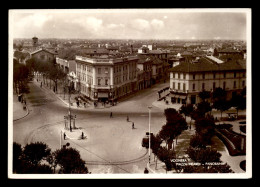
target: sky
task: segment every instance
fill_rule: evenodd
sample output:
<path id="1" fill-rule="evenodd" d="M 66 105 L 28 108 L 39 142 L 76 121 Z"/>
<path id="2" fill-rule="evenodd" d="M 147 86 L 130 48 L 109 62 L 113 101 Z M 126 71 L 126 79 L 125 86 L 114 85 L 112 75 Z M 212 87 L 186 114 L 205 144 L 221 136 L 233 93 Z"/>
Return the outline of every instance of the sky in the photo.
<path id="1" fill-rule="evenodd" d="M 68 38 L 91 39 L 179 39 L 235 39 L 246 40 L 247 14 L 243 9 L 238 11 L 232 12 L 220 9 L 202 10 L 172 9 L 120 9 L 110 10 L 93 9 L 91 10 L 11 10 L 9 13 L 9 30 L 12 34 L 13 38 L 31 38 L 36 35 L 39 38 Z"/>

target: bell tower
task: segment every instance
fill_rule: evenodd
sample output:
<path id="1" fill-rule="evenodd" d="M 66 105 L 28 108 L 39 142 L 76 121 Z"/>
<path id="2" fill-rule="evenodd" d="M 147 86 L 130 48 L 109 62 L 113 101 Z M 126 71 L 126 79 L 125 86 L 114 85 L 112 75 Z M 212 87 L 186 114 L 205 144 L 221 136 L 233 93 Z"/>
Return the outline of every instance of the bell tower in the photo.
<path id="1" fill-rule="evenodd" d="M 33 44 L 32 42 L 33 46 L 33 47 L 37 47 L 38 45 L 38 38 L 37 37 L 33 37 L 32 40 Z"/>

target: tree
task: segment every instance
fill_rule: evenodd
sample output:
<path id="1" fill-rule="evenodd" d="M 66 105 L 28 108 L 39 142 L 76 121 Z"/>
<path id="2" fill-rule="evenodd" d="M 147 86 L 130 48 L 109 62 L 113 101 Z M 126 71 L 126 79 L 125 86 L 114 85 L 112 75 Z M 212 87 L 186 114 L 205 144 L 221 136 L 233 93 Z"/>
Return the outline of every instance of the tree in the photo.
<path id="1" fill-rule="evenodd" d="M 216 100 L 213 104 L 213 108 L 214 108 L 220 111 L 221 113 L 221 120 L 222 118 L 222 113 L 227 110 L 231 107 L 230 104 L 231 103 L 226 100 L 220 99 L 222 100 Z"/>
<path id="2" fill-rule="evenodd" d="M 25 159 L 26 160 L 30 162 L 31 164 L 35 165 L 39 164 L 41 160 L 45 159 L 49 156 L 51 151 L 45 143 L 41 142 L 34 142 L 36 143 L 27 144 L 24 148 L 23 152 Z"/>
<path id="3" fill-rule="evenodd" d="M 209 148 L 194 148 L 190 147 L 187 149 L 187 153 L 192 160 L 199 163 L 204 164 L 207 162 L 220 162 L 221 152 L 220 154 L 217 150 Z"/>
<path id="4" fill-rule="evenodd" d="M 14 173 L 18 172 L 16 171 L 18 167 L 20 164 L 20 160 L 22 153 L 22 149 L 21 145 L 15 142 L 13 144 L 13 171 Z"/>
<path id="5" fill-rule="evenodd" d="M 187 127 L 187 123 L 181 114 L 178 113 L 175 109 L 171 108 L 166 108 L 168 109 L 165 109 L 164 113 L 166 117 L 166 124 L 162 126 L 162 128 L 159 132 L 159 137 L 164 140 L 165 140 L 168 146 L 168 149 L 171 149 L 171 146 L 174 139 L 176 138 L 176 145 L 177 143 L 177 138 L 181 133 L 183 130 L 187 130 L 188 126 Z"/>
<path id="6" fill-rule="evenodd" d="M 199 92 L 199 96 L 202 100 L 203 101 L 204 101 L 209 98 L 211 97 L 211 93 L 208 91 L 202 90 L 204 91 Z"/>
<path id="7" fill-rule="evenodd" d="M 200 118 L 196 119 L 195 124 L 196 129 L 196 133 L 199 135 L 202 140 L 203 143 L 211 144 L 211 138 L 214 136 L 215 132 L 215 124 L 214 119 L 210 118 L 203 117 L 205 118 Z"/>
<path id="8" fill-rule="evenodd" d="M 61 167 L 60 172 L 61 173 L 83 173 L 88 173 L 88 170 L 86 166 L 85 165 L 85 161 L 82 160 L 79 153 L 76 149 L 70 148 L 64 148 L 57 150 L 54 152 L 55 158 L 55 162 Z"/>
<path id="9" fill-rule="evenodd" d="M 215 89 L 213 93 L 213 108 L 214 108 L 220 111 L 221 113 L 221 119 L 222 117 L 222 113 L 230 108 L 230 102 L 228 102 L 226 96 L 227 94 L 225 90 L 219 87 Z"/>
<path id="10" fill-rule="evenodd" d="M 38 173 L 42 173 L 46 174 L 48 173 L 52 173 L 52 170 L 50 166 L 45 164 L 40 164 L 40 162 L 45 156 L 43 155 L 48 155 L 48 153 L 46 154 L 42 153 L 47 151 L 46 146 L 41 146 L 45 144 L 39 143 L 35 143 L 29 144 L 28 143 L 26 147 L 22 148 L 20 144 L 14 142 L 13 145 L 13 172 L 16 173 L 27 174 Z"/>
<path id="11" fill-rule="evenodd" d="M 199 135 L 198 134 L 193 136 L 192 136 L 190 140 L 190 146 L 194 148 L 206 148 L 207 142 L 205 142 L 203 138 Z"/>
<path id="12" fill-rule="evenodd" d="M 212 109 L 209 102 L 205 101 L 201 101 L 203 102 L 198 103 L 196 111 L 198 114 L 198 115 L 203 117 L 203 115 L 204 117 L 206 113 L 211 111 Z"/>
<path id="13" fill-rule="evenodd" d="M 29 92 L 29 89 L 25 89 L 27 88 L 26 86 L 28 81 L 29 73 L 29 69 L 23 64 L 19 64 L 17 60 L 14 60 L 13 63 L 14 64 L 13 69 L 13 77 L 14 87 L 16 91 L 16 93 L 25 93 Z"/>
<path id="14" fill-rule="evenodd" d="M 235 107 L 237 111 L 237 115 L 238 117 L 238 112 L 239 110 L 243 110 L 246 109 L 246 99 L 243 95 L 239 94 L 237 95 L 236 95 L 233 97 L 232 98 L 230 102 L 231 104 L 231 106 Z"/>
<path id="15" fill-rule="evenodd" d="M 172 150 L 168 150 L 168 149 L 164 147 L 160 147 L 158 150 L 157 155 L 160 161 L 164 162 L 166 167 L 166 171 L 168 171 L 172 169 L 173 165 L 171 161 L 172 159 L 176 158 L 176 153 Z"/>

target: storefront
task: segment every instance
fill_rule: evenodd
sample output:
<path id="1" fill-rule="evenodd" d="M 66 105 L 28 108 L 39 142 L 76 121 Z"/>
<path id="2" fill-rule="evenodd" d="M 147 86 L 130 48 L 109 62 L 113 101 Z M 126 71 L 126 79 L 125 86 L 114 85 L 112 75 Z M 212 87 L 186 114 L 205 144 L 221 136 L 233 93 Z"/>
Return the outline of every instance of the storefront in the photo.
<path id="1" fill-rule="evenodd" d="M 187 97 L 186 93 L 185 95 L 179 94 L 171 94 L 171 102 L 174 104 L 186 104 Z"/>

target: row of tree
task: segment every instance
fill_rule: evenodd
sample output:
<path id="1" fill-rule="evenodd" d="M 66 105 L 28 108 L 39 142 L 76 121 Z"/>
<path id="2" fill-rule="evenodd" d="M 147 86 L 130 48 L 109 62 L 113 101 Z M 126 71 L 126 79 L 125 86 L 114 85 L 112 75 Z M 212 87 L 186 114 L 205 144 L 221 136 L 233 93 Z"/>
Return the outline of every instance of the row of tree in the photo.
<path id="1" fill-rule="evenodd" d="M 64 147 L 53 152 L 51 150 L 45 143 L 39 142 L 31 143 L 23 147 L 17 143 L 13 143 L 13 173 L 22 174 L 49 174 L 56 173 L 67 174 L 74 173 L 81 174 L 85 174 L 89 173 L 88 169 L 85 165 L 85 161 L 82 160 L 79 153 L 76 149 Z"/>
<path id="2" fill-rule="evenodd" d="M 222 113 L 227 110 L 233 107 L 237 110 L 237 117 L 238 115 L 238 111 L 246 108 L 246 88 L 245 88 L 240 92 L 236 94 L 233 95 L 231 99 L 227 99 L 227 91 L 219 87 L 215 89 L 212 93 L 208 91 L 203 91 L 199 93 L 199 97 L 201 98 L 201 102 L 197 104 L 196 108 L 193 104 L 182 105 L 180 109 L 180 113 L 185 115 L 185 120 L 187 115 L 188 116 L 192 118 L 191 119 L 195 120 L 198 118 L 205 117 L 206 114 L 211 112 L 213 108 L 221 112 L 221 119 L 222 117 Z M 211 103 L 209 101 L 210 99 Z"/>
<path id="3" fill-rule="evenodd" d="M 19 63 L 18 60 L 14 59 L 13 62 L 13 83 L 14 89 L 17 94 L 28 93 L 29 93 L 29 88 L 27 84 L 29 80 L 31 74 L 29 69 L 26 65 L 22 64 Z"/>
<path id="4" fill-rule="evenodd" d="M 44 84 L 47 83 L 48 85 L 48 78 L 50 82 L 53 81 L 54 85 L 53 91 L 56 92 L 58 88 L 58 81 L 62 81 L 64 82 L 67 75 L 56 63 L 55 60 L 53 61 L 44 62 L 39 60 L 33 59 L 35 58 L 31 58 L 26 61 L 27 68 L 28 67 L 31 72 L 36 72 L 42 75 L 43 77 Z"/>

